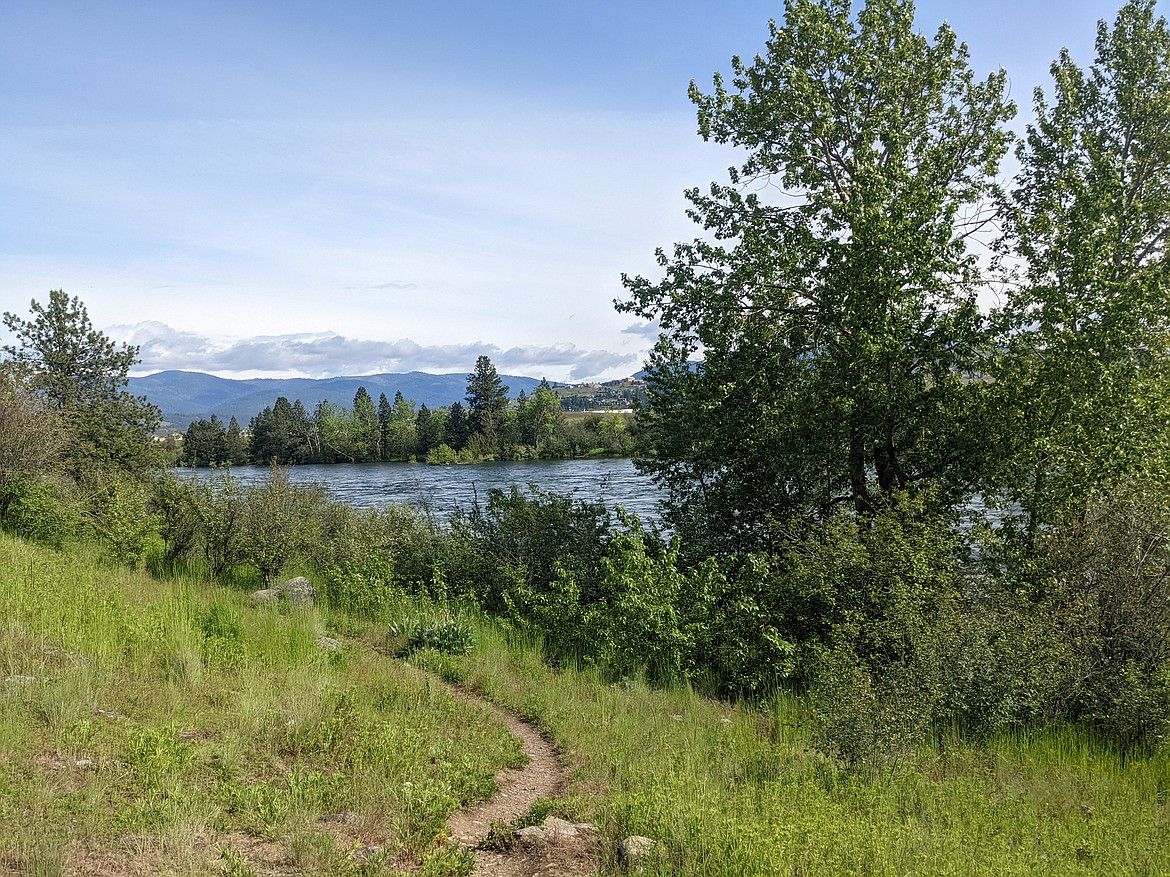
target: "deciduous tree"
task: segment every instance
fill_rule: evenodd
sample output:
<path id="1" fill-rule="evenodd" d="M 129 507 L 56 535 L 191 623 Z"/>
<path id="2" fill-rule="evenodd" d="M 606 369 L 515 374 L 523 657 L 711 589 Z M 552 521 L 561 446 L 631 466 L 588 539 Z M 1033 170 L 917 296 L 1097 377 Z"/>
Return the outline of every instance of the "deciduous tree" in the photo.
<path id="1" fill-rule="evenodd" d="M 1002 125 L 1013 114 L 1003 70 L 978 81 L 969 67 L 967 49 L 944 24 L 932 40 L 914 31 L 914 7 L 899 0 L 873 0 L 857 11 L 848 0 L 787 0 L 783 24 L 773 24 L 764 53 L 747 62 L 735 57 L 730 87 L 716 74 L 713 94 L 691 86 L 702 137 L 740 149 L 744 163 L 730 170 L 730 183 L 688 191 L 689 214 L 707 234 L 658 257 L 665 278 L 624 277 L 629 296 L 617 308 L 659 322 L 663 331 L 650 359 L 649 402 L 643 421 L 659 454 L 639 464 L 670 489 L 672 523 L 688 536 L 738 550 L 770 542 L 770 523 L 798 513 L 824 517 L 841 502 L 866 515 L 893 493 L 930 483 L 956 497 L 970 487 L 981 450 L 978 419 L 984 387 L 967 376 L 981 367 L 989 337 L 975 300 L 983 276 L 969 243 L 990 221 L 998 164 L 1010 141 Z"/>
<path id="2" fill-rule="evenodd" d="M 1104 20 L 1098 24 L 1095 62 L 1086 70 L 1077 65 L 1066 50 L 1052 66 L 1052 97 L 1036 89 L 1034 119 L 1017 151 L 1021 169 L 1004 212 L 1009 232 L 1002 243 L 1006 251 L 1023 260 L 1023 282 L 1015 288 L 1006 311 L 1009 353 L 997 378 L 1005 397 L 1005 447 L 1014 447 L 1002 472 L 1012 497 L 1028 511 L 1033 530 L 1082 504 L 1092 493 L 1134 475 L 1165 477 L 1170 468 L 1170 268 L 1166 256 L 1170 225 L 1170 31 L 1164 18 L 1155 18 L 1153 0 L 1132 0 L 1121 8 L 1111 29 Z"/>

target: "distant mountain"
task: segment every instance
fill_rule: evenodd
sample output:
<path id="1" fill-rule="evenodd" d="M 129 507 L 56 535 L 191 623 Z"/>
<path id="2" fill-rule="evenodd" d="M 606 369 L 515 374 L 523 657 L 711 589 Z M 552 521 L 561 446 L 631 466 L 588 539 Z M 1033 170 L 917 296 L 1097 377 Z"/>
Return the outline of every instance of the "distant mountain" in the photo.
<path id="1" fill-rule="evenodd" d="M 172 429 L 185 431 L 190 422 L 216 414 L 225 423 L 233 416 L 246 428 L 251 418 L 283 395 L 293 402 L 299 399 L 310 413 L 322 399 L 350 406 L 359 387 L 364 386 L 376 402 L 382 392 L 392 401 L 396 391 L 401 391 L 406 399 L 435 408 L 465 400 L 467 373 L 437 375 L 419 372 L 338 377 L 319 379 L 225 379 L 202 373 L 171 370 L 129 379 L 129 391 L 136 395 L 144 395 L 163 411 L 164 422 Z M 537 379 L 522 376 L 500 375 L 512 399 L 522 390 L 529 394 L 541 382 Z"/>

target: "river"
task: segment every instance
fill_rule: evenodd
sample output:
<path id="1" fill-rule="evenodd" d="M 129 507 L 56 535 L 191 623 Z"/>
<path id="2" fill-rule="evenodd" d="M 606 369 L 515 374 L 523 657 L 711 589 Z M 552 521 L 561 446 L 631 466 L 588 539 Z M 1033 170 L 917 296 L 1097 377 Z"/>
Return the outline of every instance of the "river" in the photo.
<path id="1" fill-rule="evenodd" d="M 425 507 L 439 517 L 446 518 L 458 507 L 467 508 L 477 499 L 484 504 L 491 489 L 532 486 L 585 501 L 601 501 L 611 508 L 617 504 L 649 523 L 659 520 L 657 504 L 663 493 L 645 476 L 638 473 L 629 459 L 598 459 L 510 462 L 490 462 L 471 465 L 432 466 L 427 464 L 393 463 L 305 465 L 286 467 L 290 481 L 297 485 L 323 485 L 334 499 L 353 506 L 366 507 L 402 503 Z M 237 483 L 244 485 L 258 484 L 268 475 L 268 466 L 241 466 L 230 469 Z M 208 469 L 181 469 L 177 472 L 184 478 L 217 477 L 221 471 Z"/>

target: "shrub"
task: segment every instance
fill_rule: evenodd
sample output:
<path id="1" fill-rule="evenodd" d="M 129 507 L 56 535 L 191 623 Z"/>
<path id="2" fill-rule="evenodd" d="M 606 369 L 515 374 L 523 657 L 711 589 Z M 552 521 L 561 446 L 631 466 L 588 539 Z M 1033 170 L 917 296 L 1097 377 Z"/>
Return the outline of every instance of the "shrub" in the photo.
<path id="1" fill-rule="evenodd" d="M 143 483 L 122 475 L 108 481 L 99 495 L 93 511 L 94 528 L 112 559 L 119 564 L 132 567 L 138 566 L 151 542 L 156 539 L 156 523 L 148 505 L 147 491 Z"/>
<path id="2" fill-rule="evenodd" d="M 0 481 L 0 525 L 5 530 L 20 537 L 54 548 L 59 548 L 79 529 L 80 519 L 76 511 L 59 497 L 58 490 L 46 482 L 18 477 Z"/>
<path id="3" fill-rule="evenodd" d="M 456 655 L 470 654 L 475 644 L 475 637 L 471 626 L 466 620 L 453 618 L 447 615 L 412 614 L 403 616 L 387 626 L 390 650 L 404 655 L 420 649 L 431 648 L 443 654 Z"/>
<path id="4" fill-rule="evenodd" d="M 1032 580 L 1036 611 L 1056 620 L 1056 635 L 1062 639 L 1060 685 L 1052 712 L 1064 712 L 1067 717 L 1085 720 L 1123 743 L 1151 745 L 1170 732 L 1170 568 L 1170 491 L 1165 486 L 1129 484 L 1092 498 L 1083 513 L 1065 519 L 1038 540 Z"/>

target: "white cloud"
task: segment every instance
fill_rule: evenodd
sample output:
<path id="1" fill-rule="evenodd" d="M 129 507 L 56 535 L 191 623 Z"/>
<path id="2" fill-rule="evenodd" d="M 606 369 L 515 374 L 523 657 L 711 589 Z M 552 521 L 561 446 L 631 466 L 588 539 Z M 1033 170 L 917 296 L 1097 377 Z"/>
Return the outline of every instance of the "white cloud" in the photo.
<path id="1" fill-rule="evenodd" d="M 318 377 L 418 371 L 442 373 L 469 371 L 479 356 L 489 356 L 500 372 L 576 381 L 637 371 L 638 355 L 582 349 L 571 343 L 518 346 L 506 349 L 485 342 L 421 345 L 410 339 L 379 341 L 352 339 L 332 332 L 292 334 L 216 340 L 193 332 L 179 331 L 155 320 L 131 325 L 116 325 L 105 330 L 110 337 L 139 347 L 140 362 L 134 374 L 142 375 L 164 370 L 200 371 L 225 377 Z"/>

